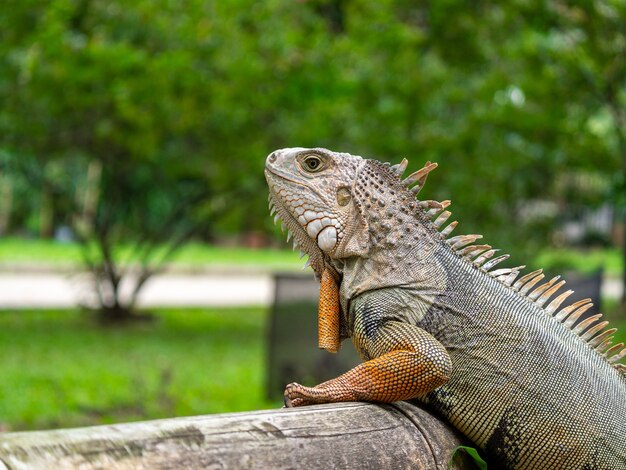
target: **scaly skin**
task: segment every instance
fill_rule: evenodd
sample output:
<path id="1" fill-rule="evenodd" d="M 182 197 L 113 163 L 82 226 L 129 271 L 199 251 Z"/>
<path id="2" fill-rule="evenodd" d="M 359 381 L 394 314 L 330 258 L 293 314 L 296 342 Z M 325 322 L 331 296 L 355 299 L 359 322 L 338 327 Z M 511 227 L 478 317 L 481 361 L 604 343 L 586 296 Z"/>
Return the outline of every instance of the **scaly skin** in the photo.
<path id="1" fill-rule="evenodd" d="M 560 309 L 569 292 L 557 292 L 562 284 L 554 280 L 542 284 L 539 271 L 520 278 L 520 268 L 491 270 L 501 259 L 490 260 L 494 253 L 488 245 L 472 245 L 479 236 L 463 236 L 445 240 L 454 225 L 440 229 L 449 212 L 438 215 L 447 204 L 416 200 L 408 186 L 416 182 L 421 187 L 432 164 L 402 182 L 398 176 L 406 164 L 391 168 L 376 161 L 320 149 L 279 149 L 267 158 L 266 171 L 272 204 L 300 247 L 310 256 L 310 263 L 322 283 L 320 305 L 320 346 L 337 350 L 337 338 L 350 337 L 365 362 L 337 378 L 311 388 L 291 383 L 285 390 L 286 404 L 294 406 L 351 400 L 389 402 L 414 398 L 431 406 L 487 453 L 498 466 L 512 468 L 626 468 L 626 382 L 623 365 L 617 363 L 626 351 L 610 345 L 610 332 L 596 317 L 581 323 L 575 319 L 591 306 L 585 301 Z"/>

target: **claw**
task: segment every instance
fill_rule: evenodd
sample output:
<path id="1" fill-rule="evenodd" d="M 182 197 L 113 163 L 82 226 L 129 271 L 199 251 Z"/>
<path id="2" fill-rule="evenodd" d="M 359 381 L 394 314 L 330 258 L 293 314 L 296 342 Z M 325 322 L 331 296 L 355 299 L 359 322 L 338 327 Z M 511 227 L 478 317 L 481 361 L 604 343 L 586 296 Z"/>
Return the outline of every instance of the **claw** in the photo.
<path id="1" fill-rule="evenodd" d="M 312 394 L 314 393 L 315 387 L 312 388 L 306 387 L 294 382 L 287 385 L 284 394 L 284 403 L 286 408 L 305 406 L 325 402 L 323 401 L 319 401 L 313 398 Z"/>

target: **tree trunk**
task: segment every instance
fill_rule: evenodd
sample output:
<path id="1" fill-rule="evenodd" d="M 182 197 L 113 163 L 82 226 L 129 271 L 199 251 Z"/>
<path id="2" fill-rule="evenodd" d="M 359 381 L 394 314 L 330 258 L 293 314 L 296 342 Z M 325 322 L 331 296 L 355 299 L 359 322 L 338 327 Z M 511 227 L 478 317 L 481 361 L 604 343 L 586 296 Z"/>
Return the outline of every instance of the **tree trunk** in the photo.
<path id="1" fill-rule="evenodd" d="M 102 163 L 98 160 L 91 160 L 88 165 L 84 188 L 81 190 L 77 188 L 76 198 L 76 202 L 78 213 L 75 214 L 74 223 L 75 227 L 83 237 L 87 237 L 94 232 L 94 220 L 97 210 L 100 194 L 100 183 L 102 171 Z"/>
<path id="2" fill-rule="evenodd" d="M 54 214 L 54 206 L 52 192 L 49 186 L 44 185 L 41 190 L 41 196 L 39 232 L 39 236 L 42 238 L 51 238 L 53 234 Z"/>
<path id="3" fill-rule="evenodd" d="M 622 228 L 622 248 L 621 246 L 622 254 L 622 295 L 621 300 L 622 310 L 622 314 L 626 315 L 626 208 L 623 209 Z"/>
<path id="4" fill-rule="evenodd" d="M 13 207 L 13 183 L 10 176 L 6 175 L 4 177 L 0 176 L 0 236 L 4 235 L 8 232 L 10 224 L 10 220 Z"/>
<path id="5" fill-rule="evenodd" d="M 421 469 L 474 468 L 461 456 L 448 468 L 454 449 L 465 441 L 447 424 L 419 407 L 405 402 L 391 404 L 346 403 L 298 408 L 192 417 L 64 430 L 0 434 L 0 469 L 79 468 L 135 469 L 244 468 L 266 468 Z"/>

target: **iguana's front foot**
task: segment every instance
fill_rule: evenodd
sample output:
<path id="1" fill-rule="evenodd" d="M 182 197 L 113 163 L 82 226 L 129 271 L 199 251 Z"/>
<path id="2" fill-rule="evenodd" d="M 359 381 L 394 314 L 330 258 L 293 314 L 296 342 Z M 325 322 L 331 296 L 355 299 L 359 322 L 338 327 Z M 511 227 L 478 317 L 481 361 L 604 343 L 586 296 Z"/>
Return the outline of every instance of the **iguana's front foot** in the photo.
<path id="1" fill-rule="evenodd" d="M 306 387 L 300 384 L 294 382 L 286 386 L 284 394 L 284 403 L 285 407 L 289 408 L 301 406 L 305 406 L 315 404 L 311 397 L 313 396 L 314 388 L 310 387 Z"/>
<path id="2" fill-rule="evenodd" d="M 309 395 L 312 388 L 303 386 L 299 384 L 294 382 L 287 385 L 284 392 L 284 405 L 286 408 L 290 408 L 299 406 L 303 406 L 311 404 L 308 400 L 303 397 L 303 393 Z"/>
<path id="3" fill-rule="evenodd" d="M 389 352 L 359 365 L 342 375 L 313 387 L 306 387 L 296 383 L 289 384 L 285 390 L 285 406 L 291 407 L 315 404 L 353 401 L 390 402 L 412 399 L 441 385 L 447 381 L 451 368 L 450 358 L 442 347 L 435 348 L 431 348 L 428 355 L 411 350 L 398 350 Z"/>
<path id="4" fill-rule="evenodd" d="M 307 387 L 294 382 L 286 386 L 284 394 L 284 403 L 286 407 L 294 407 L 333 402 L 351 401 L 355 401 L 359 399 L 356 393 L 350 389 L 348 384 L 342 383 L 338 378 L 318 385 L 314 387 Z"/>

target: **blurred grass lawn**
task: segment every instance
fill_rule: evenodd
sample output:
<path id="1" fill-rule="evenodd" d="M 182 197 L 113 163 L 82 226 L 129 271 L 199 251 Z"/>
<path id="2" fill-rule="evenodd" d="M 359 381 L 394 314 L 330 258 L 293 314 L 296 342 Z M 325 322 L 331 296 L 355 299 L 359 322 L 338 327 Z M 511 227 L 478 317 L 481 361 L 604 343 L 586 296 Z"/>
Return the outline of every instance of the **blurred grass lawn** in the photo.
<path id="1" fill-rule="evenodd" d="M 299 253 L 286 249 L 273 249 L 269 248 L 257 249 L 238 247 L 220 247 L 194 242 L 185 245 L 172 257 L 172 262 L 180 264 L 191 265 L 259 265 L 280 268 L 301 268 L 304 262 L 299 259 Z M 62 243 L 51 240 L 11 238 L 0 238 L 0 262 L 13 263 L 22 263 L 75 264 L 82 262 L 80 245 L 76 243 Z M 123 245 L 116 254 L 123 259 L 129 258 L 131 254 L 131 248 Z"/>
<path id="2" fill-rule="evenodd" d="M 173 264 L 200 266 L 261 266 L 273 269 L 299 270 L 304 264 L 297 253 L 287 249 L 255 249 L 236 247 L 221 247 L 198 243 L 189 243 L 180 249 L 172 259 Z M 602 267 L 609 276 L 619 276 L 622 271 L 622 256 L 620 251 L 615 248 L 580 250 L 566 248 L 560 249 L 551 248 L 539 253 L 534 260 L 526 263 L 528 267 L 533 269 L 540 268 L 562 271 L 566 269 L 573 269 L 588 274 Z M 9 238 L 2 238 L 0 242 L 0 263 L 35 263 L 40 262 L 50 264 L 74 264 L 82 262 L 79 244 L 72 243 L 61 243 L 49 240 Z M 120 257 L 127 258 L 130 254 L 130 247 L 123 247 L 119 251 Z"/>
<path id="3" fill-rule="evenodd" d="M 0 429 L 10 431 L 69 427 L 171 417 L 280 407 L 282 403 L 265 399 L 265 328 L 266 310 L 259 308 L 158 310 L 157 321 L 118 328 L 97 326 L 86 314 L 75 311 L 42 311 L 0 312 Z M 619 328 L 616 341 L 626 341 L 626 319 L 614 318 L 611 325 Z"/>
<path id="4" fill-rule="evenodd" d="M 0 428 L 7 430 L 45 429 L 158 418 L 279 407 L 280 403 L 267 401 L 264 396 L 265 376 L 265 328 L 266 310 L 259 308 L 160 310 L 156 312 L 157 321 L 118 328 L 97 326 L 86 314 L 75 311 L 40 311 L 0 312 Z"/>

